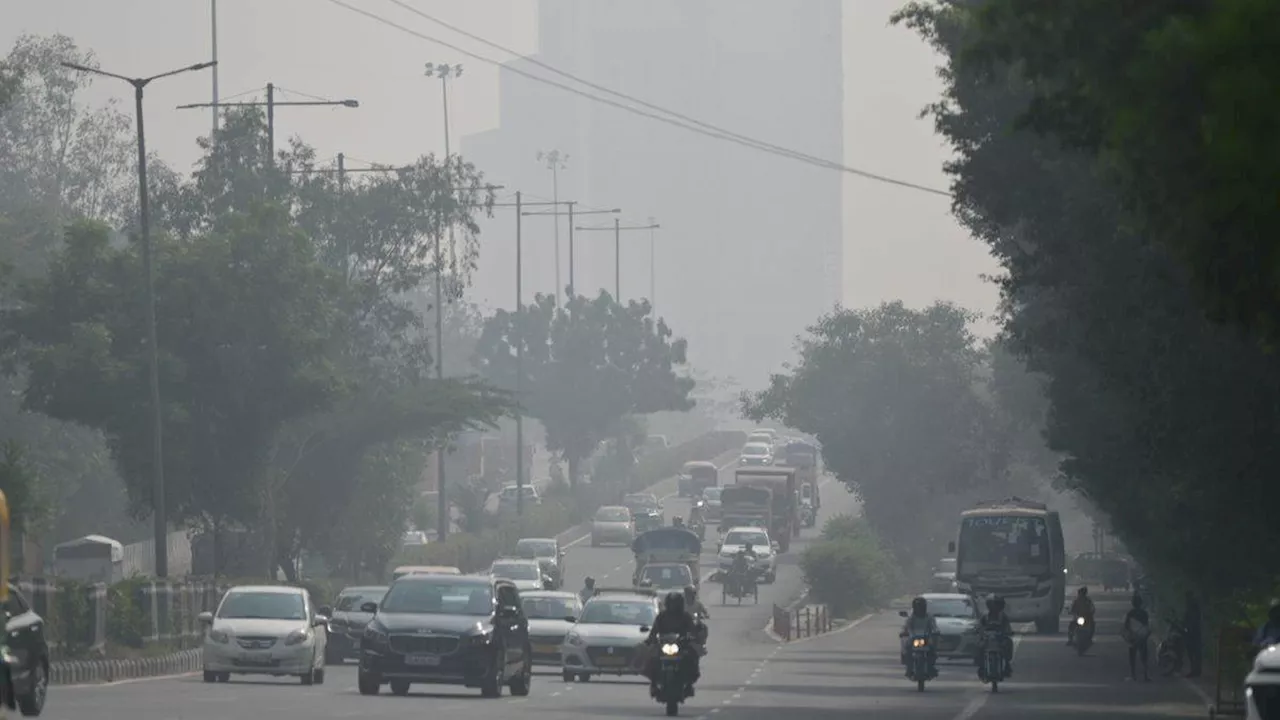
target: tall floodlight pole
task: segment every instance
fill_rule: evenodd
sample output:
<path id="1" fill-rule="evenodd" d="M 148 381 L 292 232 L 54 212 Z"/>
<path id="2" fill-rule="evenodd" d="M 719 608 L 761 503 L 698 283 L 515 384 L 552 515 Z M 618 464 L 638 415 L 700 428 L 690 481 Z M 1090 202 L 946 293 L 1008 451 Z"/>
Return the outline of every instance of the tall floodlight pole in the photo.
<path id="1" fill-rule="evenodd" d="M 360 103 L 354 99 L 330 100 L 319 99 L 295 101 L 279 101 L 275 99 L 276 84 L 269 82 L 266 86 L 266 99 L 262 101 L 254 101 L 227 103 L 216 101 L 209 103 L 192 103 L 177 106 L 177 109 L 191 109 L 214 108 L 215 113 L 222 107 L 266 107 L 268 131 L 267 136 L 268 144 L 267 151 L 268 161 L 273 167 L 275 163 L 274 151 L 275 145 L 275 108 L 280 107 L 304 106 L 309 107 L 335 107 L 358 108 Z"/>
<path id="2" fill-rule="evenodd" d="M 435 350 L 436 379 L 443 380 L 443 273 L 442 228 L 437 228 L 435 235 L 434 257 L 436 266 L 435 281 L 435 318 L 437 343 Z M 450 78 L 460 77 L 464 68 L 460 65 L 425 63 L 425 73 L 426 77 L 439 77 L 441 84 L 444 119 L 445 159 L 446 169 L 452 168 L 452 159 L 449 143 L 448 88 Z M 438 505 L 438 539 L 443 542 L 447 537 L 449 520 L 446 494 L 445 461 L 445 445 L 436 450 Z M 450 243 L 452 248 L 453 223 L 449 221 Z M 446 172 L 447 181 L 452 185 L 453 179 L 450 173 Z"/>
<path id="3" fill-rule="evenodd" d="M 562 153 L 558 150 L 554 149 L 549 151 L 538 151 L 537 159 L 544 162 L 552 174 L 553 184 L 553 202 L 559 205 L 558 186 L 558 170 L 567 168 L 568 154 Z M 561 284 L 560 233 L 559 213 L 555 215 L 554 231 L 555 295 L 557 307 L 560 303 L 560 296 L 566 290 Z"/>
<path id="4" fill-rule="evenodd" d="M 64 62 L 60 65 L 70 69 L 125 81 L 134 87 L 136 120 L 139 192 L 139 235 L 143 252 L 145 283 L 150 397 L 152 408 L 153 473 L 152 482 L 153 526 L 155 574 L 158 578 L 168 577 L 167 537 L 168 531 L 163 464 L 163 417 L 160 392 L 158 364 L 158 349 L 153 259 L 153 252 L 150 234 L 150 217 L 144 118 L 144 88 L 154 80 L 213 67 L 216 63 L 211 61 L 192 65 L 144 78 L 132 78 L 91 67 Z"/>
<path id="5" fill-rule="evenodd" d="M 597 227 L 585 227 L 579 226 L 574 229 L 580 232 L 610 232 L 614 233 L 615 253 L 615 301 L 621 304 L 620 284 L 621 264 L 621 237 L 623 232 L 630 231 L 655 230 L 660 228 L 659 224 L 652 222 L 648 225 L 630 226 L 622 226 L 619 219 L 615 219 L 613 226 Z M 652 280 L 652 250 L 651 253 L 651 294 L 654 287 Z"/>

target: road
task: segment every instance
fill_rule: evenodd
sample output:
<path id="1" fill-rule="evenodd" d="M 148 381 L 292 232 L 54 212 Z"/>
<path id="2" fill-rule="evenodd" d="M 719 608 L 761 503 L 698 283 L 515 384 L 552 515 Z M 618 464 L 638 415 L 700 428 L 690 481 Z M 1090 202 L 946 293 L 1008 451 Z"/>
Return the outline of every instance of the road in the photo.
<path id="1" fill-rule="evenodd" d="M 810 530 L 781 561 L 777 583 L 761 587 L 760 604 L 722 607 L 712 584 L 710 655 L 705 659 L 697 696 L 682 708 L 682 715 L 700 720 L 774 720 L 783 714 L 802 719 L 1023 720 L 1205 718 L 1204 706 L 1179 680 L 1158 680 L 1150 684 L 1122 682 L 1127 672 L 1124 648 L 1116 636 L 1125 598 L 1099 597 L 1099 632 L 1094 650 L 1080 658 L 1063 646 L 1063 638 L 1019 634 L 1015 676 L 995 695 L 977 681 L 971 664 L 947 664 L 922 695 L 904 678 L 898 660 L 896 611 L 877 614 L 835 633 L 780 646 L 763 633 L 772 603 L 785 604 L 800 594 L 801 580 L 796 558 L 814 532 Z M 354 666 L 330 667 L 325 685 L 302 688 L 296 680 L 248 679 L 208 686 L 197 676 L 151 679 L 110 686 L 52 687 L 45 717 L 58 720 L 224 720 L 249 716 L 285 720 L 321 720 L 327 718 L 401 718 L 412 714 L 464 712 L 475 720 L 516 720 L 520 717 L 566 718 L 661 717 L 662 709 L 648 698 L 643 684 L 633 679 L 594 679 L 588 683 L 564 683 L 556 673 L 538 673 L 528 698 L 481 699 L 477 691 L 441 686 L 416 686 L 410 696 L 361 697 L 356 691 Z M 632 570 L 630 552 L 624 548 L 591 548 L 587 542 L 576 542 L 568 552 L 568 587 L 576 589 L 587 574 L 604 584 L 627 584 Z M 833 482 L 824 491 L 824 516 L 854 510 L 854 499 Z M 687 500 L 666 499 L 667 518 L 688 513 Z M 703 557 L 704 568 L 712 567 L 714 542 Z"/>

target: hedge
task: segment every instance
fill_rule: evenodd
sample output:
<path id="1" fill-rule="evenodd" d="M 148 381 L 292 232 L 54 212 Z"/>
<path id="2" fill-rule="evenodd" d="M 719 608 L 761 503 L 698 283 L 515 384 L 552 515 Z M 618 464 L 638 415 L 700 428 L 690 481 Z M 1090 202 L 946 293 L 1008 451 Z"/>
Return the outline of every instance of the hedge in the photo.
<path id="1" fill-rule="evenodd" d="M 863 519 L 849 515 L 840 515 L 827 520 L 818 540 L 806 548 L 801 557 L 801 566 L 813 600 L 826 604 L 836 616 L 849 617 L 853 612 L 883 607 L 893 598 L 900 581 L 897 563 Z"/>

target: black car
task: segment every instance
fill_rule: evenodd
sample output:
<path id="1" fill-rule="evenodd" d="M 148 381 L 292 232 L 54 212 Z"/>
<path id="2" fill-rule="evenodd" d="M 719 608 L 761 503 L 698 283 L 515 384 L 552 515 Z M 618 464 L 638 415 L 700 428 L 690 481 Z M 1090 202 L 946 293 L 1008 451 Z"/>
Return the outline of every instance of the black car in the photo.
<path id="1" fill-rule="evenodd" d="M 380 602 L 365 602 L 360 609 L 374 614 L 361 641 L 358 688 L 362 695 L 377 695 L 382 684 L 389 684 L 394 694 L 407 695 L 411 684 L 448 684 L 480 689 L 483 697 L 499 697 L 505 684 L 515 696 L 529 695 L 532 676 L 532 656 L 528 627 L 516 586 L 510 581 L 480 576 L 408 575 L 394 582 Z"/>
<path id="2" fill-rule="evenodd" d="M 326 650 L 326 664 L 341 664 L 347 659 L 359 656 L 360 644 L 365 628 L 372 619 L 374 614 L 361 610 L 365 602 L 379 602 L 388 590 L 387 586 L 361 586 L 344 588 L 338 595 L 330 618 Z"/>
<path id="3" fill-rule="evenodd" d="M 0 681 L 4 704 L 9 707 L 18 709 L 23 716 L 37 716 L 41 714 L 46 700 L 49 681 L 49 649 L 45 634 L 45 623 L 42 617 L 32 611 L 26 600 L 11 583 L 8 587 L 8 599 L 3 608 L 6 618 L 7 644 L 8 656 L 3 666 L 5 675 Z"/>

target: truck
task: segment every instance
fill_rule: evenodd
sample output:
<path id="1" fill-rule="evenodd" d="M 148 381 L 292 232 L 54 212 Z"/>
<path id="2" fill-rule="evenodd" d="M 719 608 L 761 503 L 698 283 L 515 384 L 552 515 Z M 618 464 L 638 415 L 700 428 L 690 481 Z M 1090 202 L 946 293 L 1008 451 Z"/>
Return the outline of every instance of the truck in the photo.
<path id="1" fill-rule="evenodd" d="M 732 485 L 723 487 L 721 494 L 721 512 L 719 528 L 722 533 L 733 527 L 748 526 L 756 526 L 771 530 L 773 526 L 773 509 L 772 490 L 761 487 Z"/>
<path id="2" fill-rule="evenodd" d="M 767 489 L 771 491 L 771 511 L 772 519 L 769 528 L 771 538 L 778 543 L 782 552 L 788 552 L 791 538 L 800 534 L 797 482 L 797 469 L 792 467 L 777 466 L 769 467 L 739 467 L 735 473 L 735 486 Z"/>
<path id="3" fill-rule="evenodd" d="M 962 512 L 957 540 L 948 544 L 948 551 L 956 554 L 956 583 L 958 592 L 980 596 L 997 595 L 1005 599 L 1007 613 L 1013 622 L 1034 622 L 1041 635 L 1059 632 L 1060 616 L 1065 598 L 1066 573 L 1063 530 L 1059 513 L 1040 502 L 1011 497 L 1000 501 L 983 503 Z"/>
<path id="4" fill-rule="evenodd" d="M 818 478 L 818 466 L 819 452 L 816 446 L 808 442 L 800 440 L 792 440 L 781 450 L 778 465 L 796 468 L 801 502 L 808 501 L 812 507 L 814 520 L 821 505 Z"/>
<path id="5" fill-rule="evenodd" d="M 646 567 L 678 564 L 687 567 L 689 580 L 695 587 L 700 585 L 699 560 L 701 553 L 701 542 L 695 534 L 684 528 L 671 526 L 654 529 L 641 534 L 631 543 L 635 562 L 632 583 L 637 586 L 645 577 Z"/>

